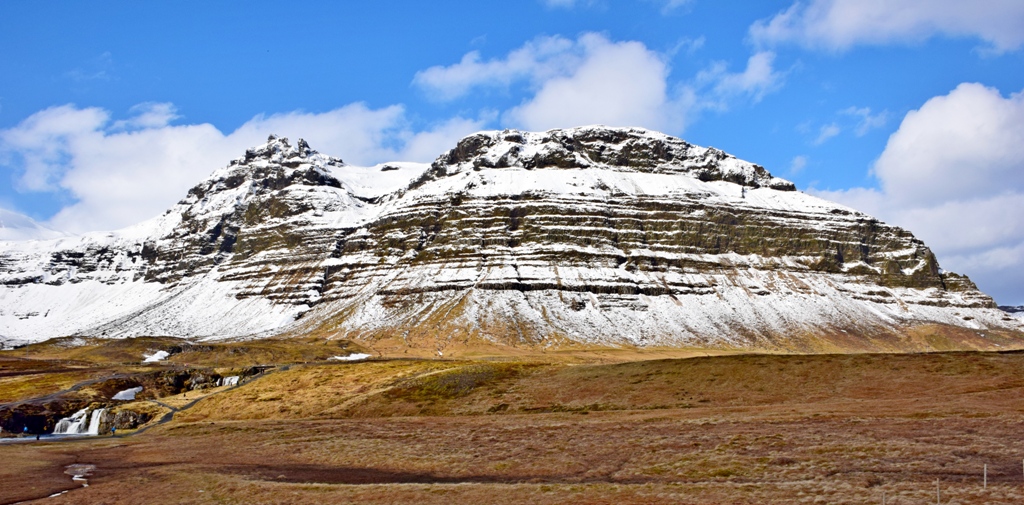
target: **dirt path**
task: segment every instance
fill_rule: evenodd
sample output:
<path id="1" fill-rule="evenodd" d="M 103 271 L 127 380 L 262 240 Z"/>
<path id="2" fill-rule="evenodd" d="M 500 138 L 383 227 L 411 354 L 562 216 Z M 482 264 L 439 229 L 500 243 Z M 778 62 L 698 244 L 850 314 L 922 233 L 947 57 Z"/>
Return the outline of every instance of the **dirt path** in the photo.
<path id="1" fill-rule="evenodd" d="M 383 393 L 394 388 L 395 384 L 392 382 L 391 384 L 380 386 L 358 394 L 339 404 L 338 409 L 342 411 L 357 404 L 358 402 L 371 396 Z M 412 374 L 400 377 L 401 379 L 412 378 L 421 378 L 452 370 L 447 368 L 418 374 Z"/>
<path id="2" fill-rule="evenodd" d="M 160 418 L 157 422 L 149 424 L 138 430 L 124 435 L 125 436 L 133 436 L 138 435 L 155 426 L 172 421 L 176 413 L 189 409 L 201 401 L 205 399 L 256 381 L 273 373 L 287 371 L 291 369 L 293 365 L 285 365 L 252 377 L 248 380 L 237 385 L 233 386 L 198 397 L 180 406 L 174 406 L 158 399 L 148 400 L 165 408 L 169 411 Z M 385 392 L 395 387 L 393 383 L 376 387 L 353 396 L 341 403 L 339 407 L 343 410 L 355 405 L 369 397 Z M 418 378 L 430 376 L 451 370 L 446 368 L 422 373 L 399 377 L 400 378 Z M 333 362 L 312 362 L 301 366 L 314 366 L 327 364 L 334 365 L 340 364 Z"/>
<path id="3" fill-rule="evenodd" d="M 260 379 L 276 372 L 289 370 L 292 366 L 286 365 L 281 367 L 268 370 L 245 381 L 229 387 L 200 396 L 182 405 L 177 407 L 168 404 L 158 399 L 148 400 L 151 402 L 170 410 L 154 423 L 149 424 L 133 432 L 127 434 L 124 436 L 135 436 L 143 433 L 153 427 L 172 421 L 175 413 L 189 409 L 199 402 L 207 398 L 232 390 Z"/>

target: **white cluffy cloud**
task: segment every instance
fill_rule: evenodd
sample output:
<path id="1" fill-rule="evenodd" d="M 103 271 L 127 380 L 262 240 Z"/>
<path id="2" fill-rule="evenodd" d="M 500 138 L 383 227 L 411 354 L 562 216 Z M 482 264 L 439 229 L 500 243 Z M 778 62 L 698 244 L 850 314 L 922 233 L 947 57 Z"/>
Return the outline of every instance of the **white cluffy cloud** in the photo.
<path id="1" fill-rule="evenodd" d="M 574 41 L 561 37 L 539 37 L 510 52 L 505 58 L 482 61 L 479 51 L 473 51 L 464 55 L 459 63 L 448 66 L 435 66 L 419 72 L 414 77 L 414 83 L 428 92 L 433 99 L 448 101 L 464 96 L 476 88 L 506 88 L 517 82 L 527 81 L 534 85 L 564 74 L 571 69 L 578 68 L 584 57 L 582 49 Z"/>
<path id="2" fill-rule="evenodd" d="M 1024 91 L 1004 97 L 996 89 L 965 82 L 946 95 L 931 98 L 919 109 L 907 114 L 872 168 L 881 189 L 856 188 L 838 191 L 817 191 L 819 195 L 869 212 L 887 221 L 909 229 L 933 248 L 944 268 L 971 275 L 981 288 L 1003 303 L 1024 303 Z"/>
<path id="3" fill-rule="evenodd" d="M 558 37 L 543 37 L 535 39 L 512 51 L 502 58 L 483 61 L 476 51 L 465 55 L 460 62 L 449 66 L 435 66 L 418 73 L 413 81 L 436 99 L 449 100 L 461 97 L 478 88 L 504 88 L 521 83 L 531 88 L 533 95 L 505 113 L 503 120 L 508 125 L 534 130 L 599 123 L 617 126 L 643 126 L 656 129 L 681 130 L 687 103 L 683 96 L 673 97 L 668 92 L 667 78 L 669 70 L 663 57 L 637 41 L 613 42 L 599 34 L 587 33 L 574 40 Z"/>
<path id="4" fill-rule="evenodd" d="M 231 133 L 223 133 L 211 124 L 170 125 L 178 116 L 172 104 L 148 103 L 133 108 L 131 118 L 114 121 L 107 110 L 66 105 L 42 110 L 9 129 L 0 131 L 0 167 L 13 171 L 17 189 L 23 192 L 61 192 L 74 200 L 43 225 L 72 233 L 119 228 L 155 216 L 182 197 L 190 187 L 249 148 L 264 142 L 270 133 L 306 139 L 313 148 L 357 165 L 393 160 L 429 161 L 465 135 L 480 129 L 484 121 L 456 117 L 425 131 L 413 130 L 401 105 L 372 109 L 358 103 L 321 113 L 294 112 L 255 117 Z"/>
<path id="5" fill-rule="evenodd" d="M 508 126 L 538 130 L 598 123 L 615 126 L 639 126 L 680 134 L 691 116 L 703 109 L 723 109 L 738 98 L 757 100 L 780 86 L 782 75 L 773 69 L 774 52 L 760 52 L 750 57 L 744 70 L 730 73 L 725 62 L 717 62 L 695 76 L 691 83 L 671 83 L 667 56 L 649 49 L 643 43 L 635 41 L 614 42 L 600 34 L 587 33 L 574 40 L 558 37 L 542 37 L 530 41 L 501 58 L 483 60 L 477 51 L 467 53 L 457 64 L 431 67 L 417 74 L 413 82 L 437 100 L 448 101 L 462 97 L 478 89 L 494 88 L 505 89 L 517 84 L 529 87 L 526 100 L 503 113 L 503 122 Z"/>
<path id="6" fill-rule="evenodd" d="M 578 64 L 571 67 L 567 75 L 555 76 L 543 82 L 533 97 L 506 113 L 506 122 L 535 130 L 599 123 L 617 126 L 644 126 L 656 129 L 672 130 L 682 127 L 685 102 L 672 99 L 667 92 L 668 69 L 661 56 L 649 50 L 640 42 L 611 42 L 599 35 L 589 34 L 580 38 L 574 46 L 580 57 Z"/>
<path id="7" fill-rule="evenodd" d="M 749 30 L 755 42 L 762 44 L 794 42 L 807 47 L 838 51 L 845 50 L 855 45 L 921 41 L 935 35 L 979 38 L 985 41 L 991 50 L 1002 52 L 1019 49 L 1024 43 L 1024 2 L 1017 0 L 811 0 L 807 2 L 798 1 L 784 11 L 769 19 L 756 22 Z"/>

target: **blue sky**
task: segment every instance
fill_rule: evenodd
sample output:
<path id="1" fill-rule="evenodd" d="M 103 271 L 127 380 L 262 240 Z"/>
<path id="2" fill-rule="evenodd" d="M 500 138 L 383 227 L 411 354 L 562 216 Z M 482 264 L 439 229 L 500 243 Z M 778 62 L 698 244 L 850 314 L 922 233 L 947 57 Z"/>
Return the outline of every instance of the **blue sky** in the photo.
<path id="1" fill-rule="evenodd" d="M 703 0 L 524 0 L 517 2 L 91 2 L 6 1 L 0 29 L 0 171 L 0 204 L 10 239 L 37 236 L 30 228 L 12 231 L 21 214 L 51 228 L 73 233 L 121 227 L 158 214 L 201 178 L 271 132 L 309 139 L 314 148 L 360 165 L 404 158 L 428 162 L 464 135 L 480 129 L 509 128 L 540 129 L 595 123 L 654 128 L 701 145 L 711 145 L 762 165 L 804 190 L 845 203 L 910 229 L 934 248 L 944 267 L 969 274 L 1002 303 L 1024 303 L 1024 132 L 1024 3 L 1016 1 L 892 0 L 719 1 Z"/>

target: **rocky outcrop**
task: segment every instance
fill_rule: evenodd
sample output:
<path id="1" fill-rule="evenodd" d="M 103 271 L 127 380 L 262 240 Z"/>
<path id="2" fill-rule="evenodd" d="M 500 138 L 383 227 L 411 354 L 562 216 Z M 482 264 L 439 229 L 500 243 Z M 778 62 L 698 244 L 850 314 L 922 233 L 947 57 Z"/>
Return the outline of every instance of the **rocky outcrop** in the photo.
<path id="1" fill-rule="evenodd" d="M 391 164 L 359 168 L 275 136 L 214 173 L 163 216 L 120 232 L 36 244 L 0 243 L 0 333 L 20 338 L 74 334 L 117 336 L 139 335 L 234 336 L 307 333 L 363 339 L 389 338 L 441 348 L 453 341 L 477 338 L 516 344 L 557 345 L 564 342 L 646 345 L 700 345 L 807 349 L 815 338 L 840 335 L 839 347 L 901 349 L 900 340 L 913 326 L 939 324 L 977 331 L 1021 329 L 965 276 L 943 271 L 931 250 L 909 232 L 846 207 L 806 195 L 762 168 L 719 151 L 641 129 L 589 127 L 538 133 L 509 130 L 470 135 L 430 165 Z M 885 336 L 886 342 L 852 343 L 842 334 Z M 370 186 L 405 175 L 405 182 L 383 192 Z M 966 347 L 985 346 L 983 338 Z"/>
<path id="2" fill-rule="evenodd" d="M 84 408 L 92 410 L 119 406 L 124 402 L 111 400 L 118 392 L 141 386 L 142 390 L 136 394 L 135 400 L 144 400 L 174 395 L 190 390 L 215 386 L 222 376 L 210 370 L 196 369 L 181 369 L 117 376 L 81 384 L 70 390 L 44 397 L 0 405 L 0 428 L 4 433 L 13 434 L 22 433 L 26 425 L 30 434 L 52 433 L 58 421 Z M 116 425 L 119 429 L 126 428 L 134 419 L 145 424 L 153 415 L 144 411 L 133 411 L 128 414 L 126 409 L 109 410 L 100 420 L 100 433 L 108 433 L 110 426 Z"/>
<path id="3" fill-rule="evenodd" d="M 532 170 L 550 168 L 572 169 L 595 168 L 646 173 L 685 174 L 703 181 L 727 181 L 753 188 L 766 187 L 783 191 L 796 191 L 793 183 L 773 176 L 760 166 L 744 162 L 718 149 L 695 146 L 677 138 L 640 129 L 618 129 L 599 127 L 588 127 L 566 130 L 553 130 L 542 133 L 511 131 L 478 133 L 465 138 L 431 165 L 431 170 L 418 183 L 434 178 L 451 175 L 465 169 L 507 168 L 518 167 Z"/>
<path id="4" fill-rule="evenodd" d="M 111 415 L 110 420 L 105 420 L 106 424 L 119 430 L 135 429 L 149 422 L 153 417 L 151 413 L 147 412 L 141 412 L 129 409 L 121 409 Z"/>

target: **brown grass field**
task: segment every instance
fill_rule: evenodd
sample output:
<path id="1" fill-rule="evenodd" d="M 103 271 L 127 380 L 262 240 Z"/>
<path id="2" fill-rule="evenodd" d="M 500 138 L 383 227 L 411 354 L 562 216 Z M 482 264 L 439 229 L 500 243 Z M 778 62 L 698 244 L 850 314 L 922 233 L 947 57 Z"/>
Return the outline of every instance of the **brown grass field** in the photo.
<path id="1" fill-rule="evenodd" d="M 164 424 L 153 424 L 144 433 L 66 441 L 0 444 L 0 504 L 31 500 L 50 504 L 255 503 L 650 503 L 654 504 L 879 503 L 936 504 L 936 482 L 944 504 L 1024 503 L 1024 352 L 955 352 L 920 354 L 764 355 L 693 356 L 699 352 L 625 351 L 522 355 L 507 359 L 328 361 L 311 349 L 288 348 L 287 343 L 245 344 L 290 364 L 233 389 L 217 388 Z M 11 381 L 0 382 L 0 397 L 12 398 L 59 388 L 108 367 L 123 370 L 121 351 L 77 348 L 72 356 L 40 348 L 1 355 L 0 372 L 35 371 L 55 379 L 31 392 Z M 209 356 L 175 356 L 167 368 L 182 360 L 239 367 L 255 357 L 218 348 Z M 72 464 L 96 466 L 84 488 L 64 471 Z M 163 400 L 177 408 L 186 404 L 175 397 Z M 983 487 L 983 466 L 988 465 L 988 488 Z"/>

